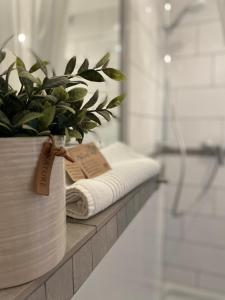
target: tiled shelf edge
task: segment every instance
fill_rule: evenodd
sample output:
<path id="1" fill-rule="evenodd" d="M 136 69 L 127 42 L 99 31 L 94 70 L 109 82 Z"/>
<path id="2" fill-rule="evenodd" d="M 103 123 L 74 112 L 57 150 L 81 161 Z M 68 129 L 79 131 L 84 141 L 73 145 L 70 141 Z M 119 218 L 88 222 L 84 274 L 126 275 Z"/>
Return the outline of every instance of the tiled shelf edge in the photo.
<path id="1" fill-rule="evenodd" d="M 70 223 L 67 224 L 67 234 L 68 244 L 66 254 L 64 258 L 56 268 L 42 277 L 30 283 L 18 287 L 2 290 L 0 290 L 0 300 L 48 300 L 53 299 L 55 300 L 70 299 L 78 290 L 119 237 L 135 216 L 139 212 L 146 202 L 158 187 L 158 176 L 150 179 L 136 188 L 116 203 L 98 215 L 88 220 L 83 221 L 73 220 L 69 220 Z"/>

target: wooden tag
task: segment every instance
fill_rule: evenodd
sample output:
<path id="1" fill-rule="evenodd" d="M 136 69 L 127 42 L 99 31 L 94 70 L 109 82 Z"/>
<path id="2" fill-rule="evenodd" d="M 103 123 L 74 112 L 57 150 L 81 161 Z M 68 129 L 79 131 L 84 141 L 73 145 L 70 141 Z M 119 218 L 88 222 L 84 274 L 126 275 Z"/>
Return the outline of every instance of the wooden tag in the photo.
<path id="1" fill-rule="evenodd" d="M 65 161 L 65 168 L 67 173 L 71 179 L 71 180 L 75 182 L 76 181 L 80 179 L 85 179 L 86 177 L 82 169 L 78 160 L 76 159 L 74 159 L 74 163 L 68 162 L 70 161 Z M 68 150 L 68 154 L 69 153 L 71 157 L 74 157 L 73 153 L 73 149 L 72 148 Z"/>
<path id="2" fill-rule="evenodd" d="M 36 170 L 36 174 L 34 182 L 34 189 L 37 194 L 49 196 L 50 183 L 51 173 L 54 161 L 55 155 L 55 150 L 53 146 L 52 148 L 52 143 L 48 142 L 44 142 L 42 148 L 39 158 Z"/>
<path id="3" fill-rule="evenodd" d="M 108 163 L 102 154 L 93 142 L 88 144 L 84 144 L 68 149 L 68 152 L 70 155 L 75 161 L 73 164 L 66 161 L 66 170 L 69 175 L 73 181 L 75 181 L 79 179 L 88 178 L 93 178 L 102 174 L 111 169 L 110 165 Z"/>

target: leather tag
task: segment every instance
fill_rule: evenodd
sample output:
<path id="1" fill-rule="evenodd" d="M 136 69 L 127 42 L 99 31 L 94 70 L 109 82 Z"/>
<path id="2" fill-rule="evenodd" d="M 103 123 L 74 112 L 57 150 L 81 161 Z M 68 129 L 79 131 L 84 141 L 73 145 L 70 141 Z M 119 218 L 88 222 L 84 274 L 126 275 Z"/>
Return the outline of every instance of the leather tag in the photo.
<path id="1" fill-rule="evenodd" d="M 55 155 L 55 150 L 51 143 L 47 141 L 43 143 L 42 149 L 39 158 L 36 170 L 36 174 L 34 182 L 34 189 L 37 194 L 49 196 L 50 183 L 51 173 L 54 161 Z"/>

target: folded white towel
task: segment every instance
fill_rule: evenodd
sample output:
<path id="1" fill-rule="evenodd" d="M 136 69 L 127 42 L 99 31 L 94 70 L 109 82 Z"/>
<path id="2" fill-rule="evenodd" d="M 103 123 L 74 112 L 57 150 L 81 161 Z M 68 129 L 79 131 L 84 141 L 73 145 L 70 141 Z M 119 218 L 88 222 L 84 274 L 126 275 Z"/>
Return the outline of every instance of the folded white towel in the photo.
<path id="1" fill-rule="evenodd" d="M 81 219 L 86 219 L 96 214 L 105 209 L 139 185 L 152 177 L 157 175 L 160 171 L 160 165 L 157 161 L 139 154 L 135 152 L 125 144 L 120 143 L 116 143 L 101 150 L 101 151 L 113 169 L 95 178 L 78 180 L 77 182 L 67 186 L 66 190 L 67 206 L 67 215 L 74 218 Z"/>

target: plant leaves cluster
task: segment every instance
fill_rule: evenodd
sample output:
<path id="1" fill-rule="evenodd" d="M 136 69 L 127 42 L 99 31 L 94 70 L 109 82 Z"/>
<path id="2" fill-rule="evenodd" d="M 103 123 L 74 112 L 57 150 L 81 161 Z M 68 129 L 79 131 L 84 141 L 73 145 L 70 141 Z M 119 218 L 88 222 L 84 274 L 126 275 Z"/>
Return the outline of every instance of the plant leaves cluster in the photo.
<path id="1" fill-rule="evenodd" d="M 98 89 L 86 102 L 84 99 L 89 93 L 88 86 L 88 81 L 99 83 L 104 82 L 106 76 L 118 81 L 126 79 L 122 72 L 114 68 L 108 67 L 110 60 L 110 54 L 108 53 L 102 58 L 97 63 L 94 67 L 90 67 L 88 59 L 85 59 L 81 66 L 77 67 L 77 61 L 75 56 L 70 59 L 67 64 L 63 75 L 57 76 L 48 70 L 48 62 L 43 60 L 33 53 L 36 63 L 28 69 L 27 68 L 21 58 L 17 57 L 13 63 L 5 71 L 0 74 L 0 137 L 38 136 L 49 135 L 66 135 L 68 141 L 71 137 L 76 138 L 77 142 L 82 142 L 84 134 L 101 125 L 103 119 L 109 121 L 114 116 L 111 110 L 121 104 L 124 99 L 123 95 L 115 98 L 110 101 L 107 98 L 98 105 L 99 95 Z M 17 72 L 21 86 L 18 91 L 11 86 L 9 80 L 12 71 Z M 4 50 L 5 43 L 0 49 L 0 65 L 4 60 L 7 54 Z M 37 71 L 41 72 L 44 74 L 42 79 L 37 76 Z"/>

